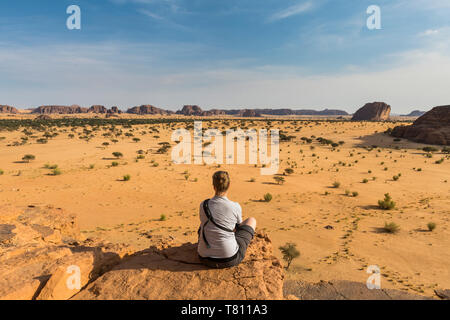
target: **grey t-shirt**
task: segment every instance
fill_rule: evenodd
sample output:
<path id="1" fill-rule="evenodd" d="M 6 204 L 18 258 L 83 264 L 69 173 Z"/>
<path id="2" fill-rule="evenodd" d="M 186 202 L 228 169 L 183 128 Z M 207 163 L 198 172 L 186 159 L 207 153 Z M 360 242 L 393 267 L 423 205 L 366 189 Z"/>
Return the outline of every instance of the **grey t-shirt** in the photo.
<path id="1" fill-rule="evenodd" d="M 217 227 L 210 221 L 205 228 L 205 236 L 211 248 L 207 247 L 203 240 L 202 231 L 207 219 L 206 215 L 203 210 L 203 202 L 201 202 L 199 211 L 201 226 L 198 244 L 198 252 L 201 257 L 222 258 L 228 258 L 234 256 L 238 251 L 239 247 L 236 241 L 234 233 L 225 231 Z M 215 222 L 221 226 L 231 230 L 235 229 L 236 224 L 240 224 L 242 221 L 242 210 L 239 203 L 231 201 L 226 197 L 218 197 L 216 196 L 209 200 L 208 205 Z"/>

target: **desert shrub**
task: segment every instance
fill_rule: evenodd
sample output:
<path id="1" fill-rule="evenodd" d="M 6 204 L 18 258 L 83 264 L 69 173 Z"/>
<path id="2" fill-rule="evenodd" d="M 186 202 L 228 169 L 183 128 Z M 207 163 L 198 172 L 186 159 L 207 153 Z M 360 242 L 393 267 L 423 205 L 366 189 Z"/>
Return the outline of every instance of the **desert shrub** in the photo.
<path id="1" fill-rule="evenodd" d="M 31 154 L 27 154 L 23 156 L 22 159 L 24 161 L 29 162 L 33 160 L 35 160 L 35 156 Z"/>
<path id="2" fill-rule="evenodd" d="M 94 164 L 90 164 L 89 167 L 89 169 L 94 169 L 95 165 Z"/>
<path id="3" fill-rule="evenodd" d="M 132 177 L 128 174 L 127 174 L 123 176 L 123 181 L 129 181 L 131 178 Z"/>
<path id="4" fill-rule="evenodd" d="M 439 164 L 443 163 L 444 159 L 445 158 L 441 158 L 440 160 L 435 161 L 435 164 Z"/>
<path id="5" fill-rule="evenodd" d="M 436 228 L 436 223 L 432 222 L 429 222 L 427 225 L 428 230 L 431 232 Z"/>
<path id="6" fill-rule="evenodd" d="M 185 180 L 188 180 L 190 176 L 190 174 L 185 174 L 184 176 Z"/>
<path id="7" fill-rule="evenodd" d="M 4 171 L 0 169 L 0 175 L 3 175 L 4 173 Z"/>
<path id="8" fill-rule="evenodd" d="M 349 196 L 351 193 L 351 191 L 349 190 L 345 190 L 345 195 Z"/>
<path id="9" fill-rule="evenodd" d="M 123 157 L 123 154 L 120 152 L 113 152 L 112 155 L 117 158 L 119 158 Z"/>
<path id="10" fill-rule="evenodd" d="M 285 181 L 284 177 L 280 176 L 274 176 L 273 178 L 277 183 L 278 184 L 283 184 Z"/>
<path id="11" fill-rule="evenodd" d="M 160 217 L 160 219 L 158 220 L 162 221 L 166 221 L 167 220 L 167 216 L 165 214 L 161 214 Z"/>
<path id="12" fill-rule="evenodd" d="M 286 174 L 291 174 L 295 171 L 291 168 L 287 168 L 284 170 Z"/>
<path id="13" fill-rule="evenodd" d="M 158 167 L 159 165 L 159 163 L 155 162 L 153 162 L 152 166 L 154 167 Z"/>
<path id="14" fill-rule="evenodd" d="M 133 138 L 132 140 L 137 143 L 138 142 L 142 140 L 139 138 Z"/>
<path id="15" fill-rule="evenodd" d="M 353 191 L 352 194 L 353 197 L 356 197 L 360 194 L 356 191 Z"/>
<path id="16" fill-rule="evenodd" d="M 400 177 L 401 176 L 395 175 L 393 177 L 394 182 L 395 181 L 397 181 Z"/>
<path id="17" fill-rule="evenodd" d="M 266 193 L 264 196 L 264 201 L 266 202 L 270 202 L 272 199 L 272 195 L 270 193 Z"/>
<path id="18" fill-rule="evenodd" d="M 434 152 L 438 151 L 438 149 L 434 147 L 428 146 L 426 148 L 425 146 L 422 150 L 426 152 Z"/>
<path id="19" fill-rule="evenodd" d="M 41 144 L 45 144 L 49 141 L 48 140 L 44 138 L 40 138 L 36 140 L 37 143 Z"/>
<path id="20" fill-rule="evenodd" d="M 440 151 L 443 153 L 450 153 L 450 147 L 445 147 Z"/>
<path id="21" fill-rule="evenodd" d="M 58 168 L 54 168 L 52 171 L 52 175 L 54 176 L 61 175 L 62 173 L 60 169 Z"/>
<path id="22" fill-rule="evenodd" d="M 120 164 L 118 162 L 114 161 L 111 163 L 112 168 L 113 167 L 116 167 Z"/>
<path id="23" fill-rule="evenodd" d="M 385 222 L 385 224 L 383 228 L 384 231 L 388 233 L 392 233 L 393 234 L 398 232 L 400 228 L 396 223 L 392 222 L 389 223 Z"/>
<path id="24" fill-rule="evenodd" d="M 334 181 L 332 185 L 333 187 L 334 188 L 339 188 L 341 184 L 339 183 L 341 182 L 336 181 L 335 182 Z"/>
<path id="25" fill-rule="evenodd" d="M 300 256 L 300 252 L 297 250 L 296 245 L 297 244 L 291 243 L 287 243 L 283 246 L 280 246 L 279 249 L 281 252 L 283 256 L 283 258 L 287 263 L 286 270 L 288 270 L 293 260 L 299 257 Z"/>
<path id="26" fill-rule="evenodd" d="M 252 178 L 248 181 L 253 182 L 257 181 L 256 180 L 255 178 Z"/>
<path id="27" fill-rule="evenodd" d="M 395 202 L 394 202 L 388 192 L 383 196 L 385 196 L 383 200 L 379 200 L 378 203 L 379 207 L 382 209 L 386 210 L 390 210 L 395 208 Z"/>
<path id="28" fill-rule="evenodd" d="M 361 181 L 364 183 L 368 183 L 368 179 L 366 178 L 365 178 Z"/>

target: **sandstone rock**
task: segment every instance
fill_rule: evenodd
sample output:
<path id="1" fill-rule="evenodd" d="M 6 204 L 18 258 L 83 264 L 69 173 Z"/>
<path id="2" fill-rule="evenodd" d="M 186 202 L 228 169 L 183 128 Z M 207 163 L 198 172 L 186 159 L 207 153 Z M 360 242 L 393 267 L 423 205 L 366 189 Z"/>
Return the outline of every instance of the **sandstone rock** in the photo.
<path id="1" fill-rule="evenodd" d="M 410 126 L 396 126 L 391 133 L 392 136 L 411 140 L 417 142 L 438 145 L 450 145 L 450 105 L 448 106 L 439 106 L 434 108 L 420 117 Z"/>
<path id="2" fill-rule="evenodd" d="M 107 108 L 101 105 L 94 105 L 90 107 L 87 112 L 90 113 L 101 113 L 99 114 L 107 113 Z"/>
<path id="3" fill-rule="evenodd" d="M 0 208 L 0 271 L 0 299 L 67 299 L 74 295 L 79 290 L 71 290 L 64 284 L 70 274 L 67 274 L 67 268 L 72 265 L 77 265 L 80 269 L 82 286 L 107 271 L 124 257 L 133 252 L 133 248 L 122 245 L 115 245 L 91 239 L 83 241 L 79 233 L 75 216 L 53 207 L 38 207 L 32 206 L 22 209 L 9 206 Z"/>
<path id="4" fill-rule="evenodd" d="M 245 117 L 260 117 L 261 115 L 260 113 L 254 110 L 248 109 L 244 109 L 246 110 L 241 110 L 241 111 L 238 115 L 238 116 Z"/>
<path id="5" fill-rule="evenodd" d="M 14 107 L 6 105 L 0 105 L 0 113 L 6 113 L 17 114 L 18 112 L 18 110 Z"/>
<path id="6" fill-rule="evenodd" d="M 71 106 L 41 106 L 33 110 L 32 113 L 45 114 L 76 114 L 85 113 L 89 110 L 87 108 L 83 108 L 77 105 L 73 105 Z"/>
<path id="7" fill-rule="evenodd" d="M 293 295 L 302 300 L 427 300 L 432 299 L 426 297 L 397 290 L 391 289 L 374 289 L 372 290 L 368 289 L 365 283 L 354 282 L 350 281 L 322 281 L 318 283 L 311 283 L 291 280 L 285 282 L 283 290 L 285 295 Z"/>
<path id="8" fill-rule="evenodd" d="M 165 115 L 170 114 L 170 112 L 153 106 L 151 105 L 140 105 L 142 106 L 137 106 L 129 109 L 128 108 L 127 113 L 133 114 L 144 115 Z"/>
<path id="9" fill-rule="evenodd" d="M 383 102 L 374 102 L 372 103 L 367 103 L 361 108 L 353 115 L 352 120 L 357 121 L 385 121 L 389 119 L 391 108 L 390 106 Z"/>
<path id="10" fill-rule="evenodd" d="M 435 290 L 435 294 L 440 298 L 446 300 L 450 300 L 450 289 L 445 289 L 447 290 Z"/>
<path id="11" fill-rule="evenodd" d="M 176 246 L 172 244 L 149 248 L 125 259 L 111 270 L 100 277 L 75 296 L 74 299 L 98 299 L 102 300 L 117 299 L 254 299 L 283 299 L 282 286 L 284 275 L 284 271 L 278 259 L 272 256 L 272 246 L 268 237 L 259 233 L 252 242 L 243 263 L 236 267 L 219 270 L 208 269 L 199 262 L 196 251 L 196 245 L 189 243 Z"/>
<path id="12" fill-rule="evenodd" d="M 187 116 L 202 116 L 203 112 L 203 111 L 199 106 L 195 105 L 184 105 L 181 111 L 178 111 L 175 113 Z"/>

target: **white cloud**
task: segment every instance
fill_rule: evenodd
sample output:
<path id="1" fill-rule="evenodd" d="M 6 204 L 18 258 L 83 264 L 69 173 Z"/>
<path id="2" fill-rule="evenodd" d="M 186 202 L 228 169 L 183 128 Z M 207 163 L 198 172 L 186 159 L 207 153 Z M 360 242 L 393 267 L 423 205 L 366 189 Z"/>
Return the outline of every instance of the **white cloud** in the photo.
<path id="1" fill-rule="evenodd" d="M 280 20 L 285 19 L 292 16 L 304 13 L 311 10 L 313 7 L 313 3 L 310 1 L 306 1 L 308 2 L 304 2 L 293 5 L 285 9 L 279 11 L 271 15 L 268 19 L 269 22 L 272 22 Z"/>

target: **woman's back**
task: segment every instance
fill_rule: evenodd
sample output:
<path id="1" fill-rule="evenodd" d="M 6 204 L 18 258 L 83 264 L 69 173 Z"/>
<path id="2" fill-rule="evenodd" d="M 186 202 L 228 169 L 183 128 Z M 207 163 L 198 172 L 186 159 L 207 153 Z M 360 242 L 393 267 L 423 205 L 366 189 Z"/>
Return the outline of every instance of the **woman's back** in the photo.
<path id="1" fill-rule="evenodd" d="M 202 202 L 199 210 L 201 225 L 198 248 L 199 255 L 203 257 L 220 258 L 229 258 L 236 254 L 239 248 L 234 234 L 235 233 L 223 230 L 210 222 L 205 225 L 208 220 L 203 208 L 203 202 Z M 208 206 L 215 222 L 226 229 L 233 230 L 237 224 L 242 223 L 242 210 L 240 205 L 236 202 L 230 201 L 226 196 L 216 196 L 208 201 Z M 205 236 L 210 247 L 209 249 L 202 236 L 203 228 L 206 228 L 204 230 Z"/>

